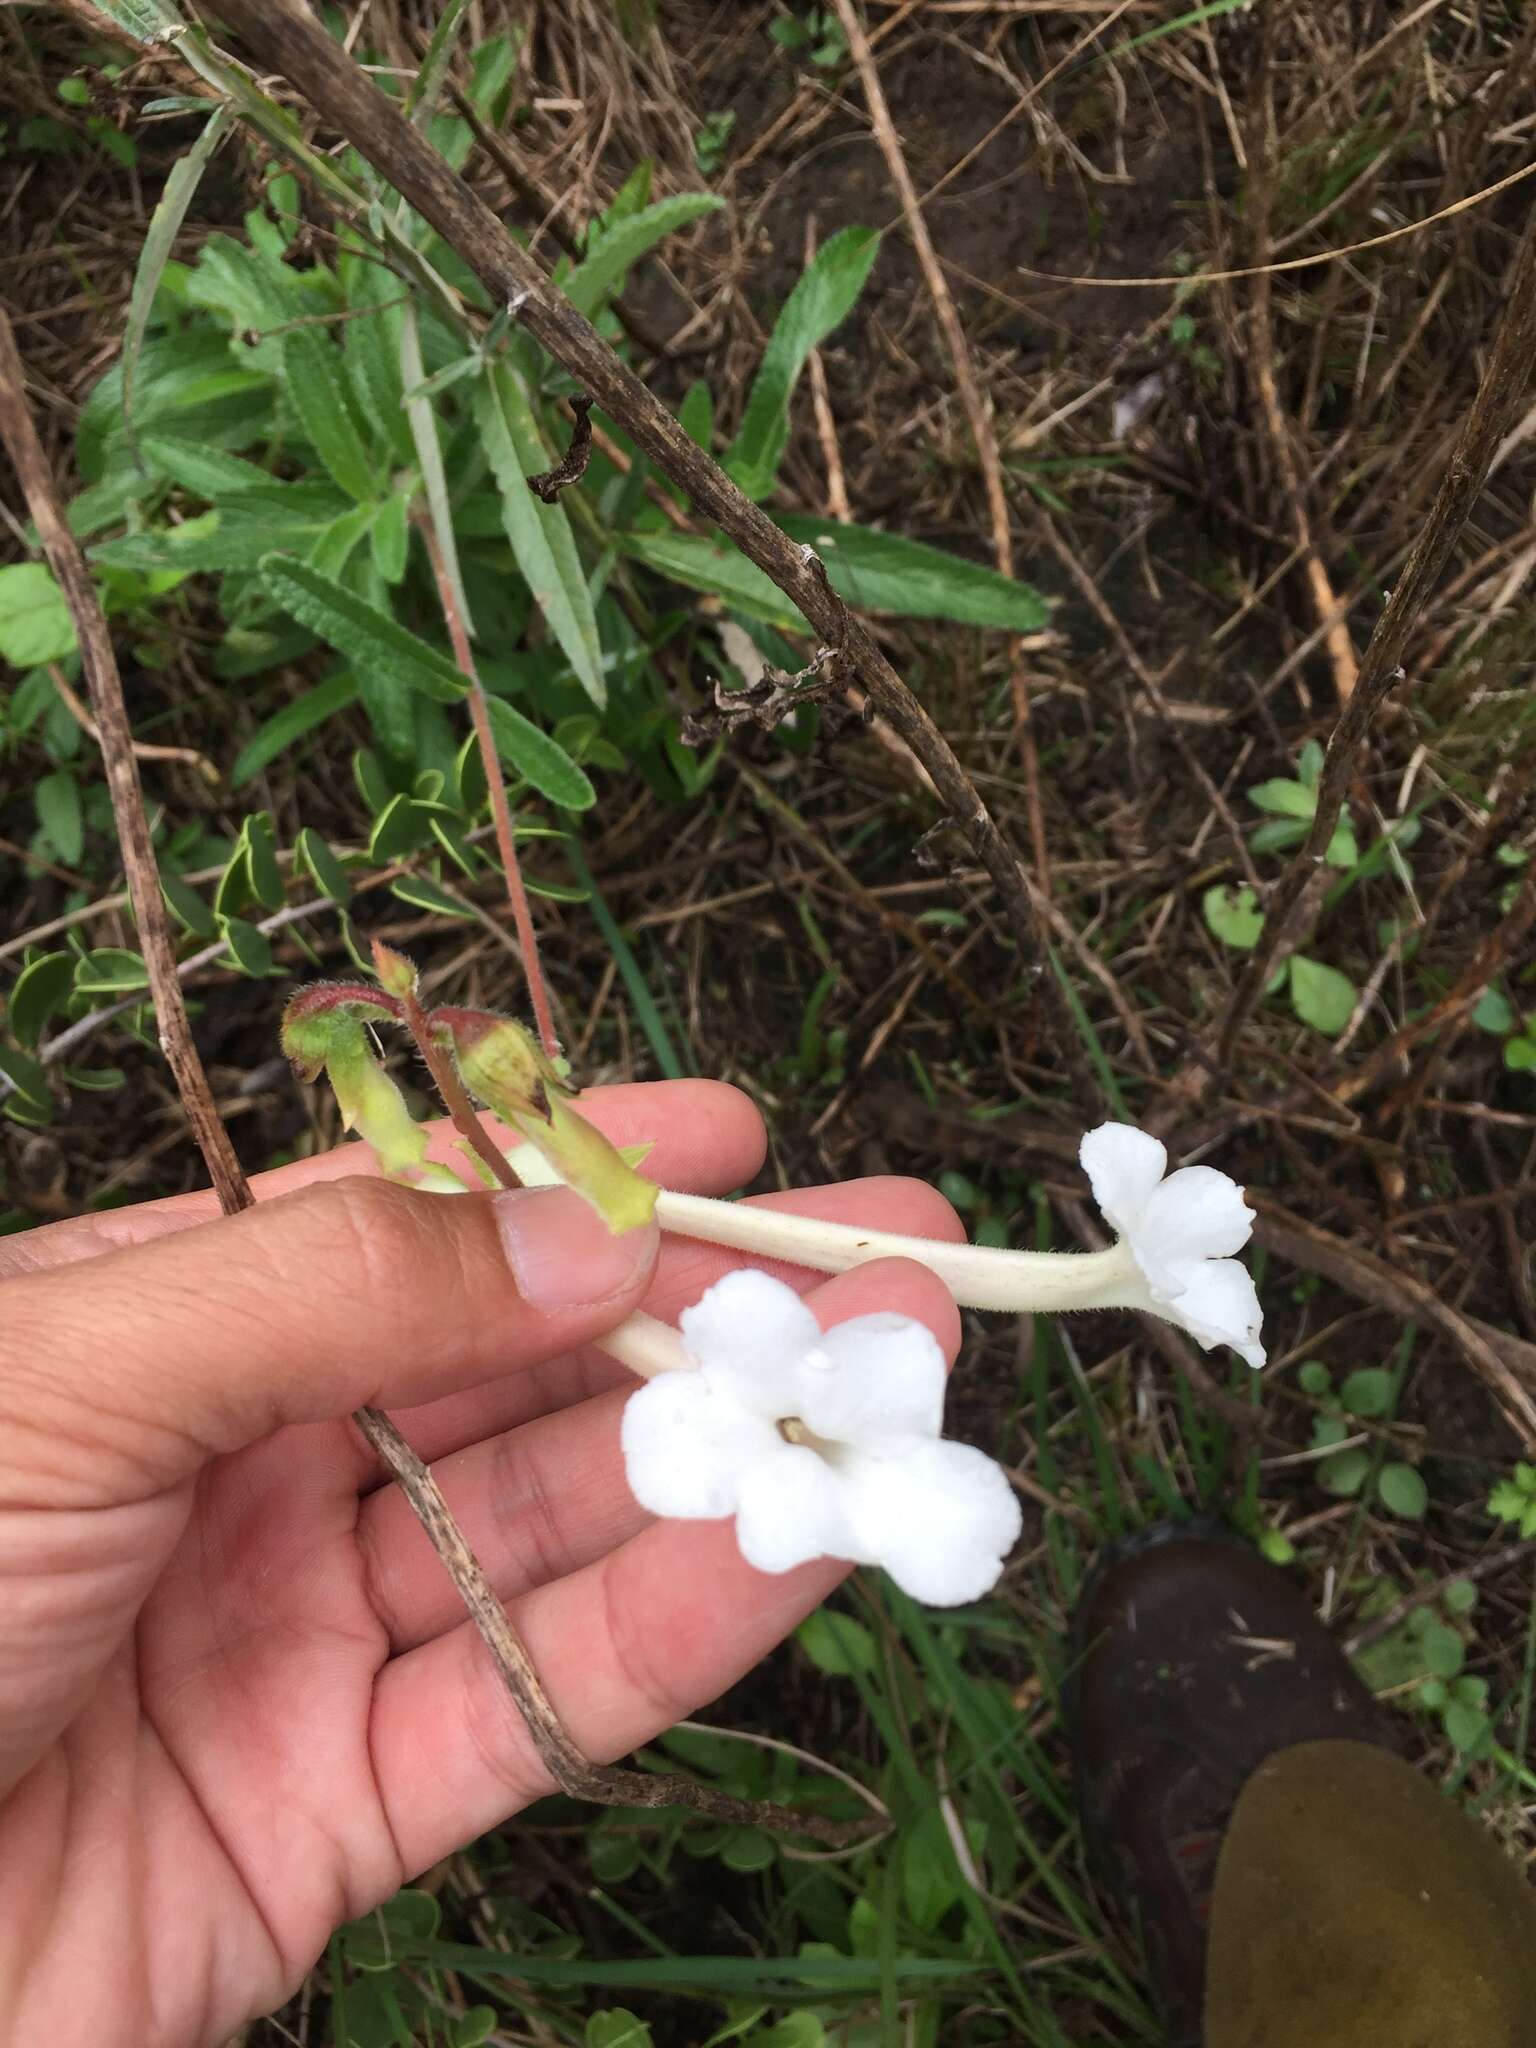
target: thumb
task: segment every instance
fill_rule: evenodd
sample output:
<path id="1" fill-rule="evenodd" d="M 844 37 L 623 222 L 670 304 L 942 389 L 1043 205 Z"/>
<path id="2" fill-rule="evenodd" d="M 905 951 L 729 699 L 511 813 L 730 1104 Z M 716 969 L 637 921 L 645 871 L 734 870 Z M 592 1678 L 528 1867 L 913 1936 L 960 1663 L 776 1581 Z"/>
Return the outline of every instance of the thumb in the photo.
<path id="1" fill-rule="evenodd" d="M 91 1505 L 140 1497 L 189 1477 L 207 1458 L 257 1440 L 284 1424 L 336 1419 L 363 1404 L 407 1405 L 449 1394 L 550 1357 L 607 1331 L 638 1305 L 652 1275 L 659 1238 L 653 1223 L 616 1237 L 581 1197 L 562 1187 L 447 1199 L 363 1176 L 311 1185 L 229 1217 L 56 1271 L 25 1275 L 0 1287 L 0 1411 L 12 1425 L 0 1450 L 0 1497 L 16 1483 L 21 1459 L 30 1495 L 44 1482 L 49 1505 Z"/>

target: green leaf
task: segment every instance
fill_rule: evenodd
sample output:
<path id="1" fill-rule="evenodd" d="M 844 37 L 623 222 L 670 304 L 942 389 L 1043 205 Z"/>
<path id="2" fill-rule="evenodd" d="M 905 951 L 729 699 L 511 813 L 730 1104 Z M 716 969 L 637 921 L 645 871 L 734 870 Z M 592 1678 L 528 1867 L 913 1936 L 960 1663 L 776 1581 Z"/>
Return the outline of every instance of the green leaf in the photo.
<path id="1" fill-rule="evenodd" d="M 1358 1492 L 1368 1474 L 1371 1462 L 1369 1453 L 1362 1449 L 1353 1449 L 1338 1453 L 1322 1461 L 1318 1468 L 1318 1479 L 1323 1488 L 1333 1494 L 1344 1497 L 1352 1496 Z"/>
<path id="2" fill-rule="evenodd" d="M 36 1046 L 50 1017 L 64 1008 L 73 989 L 76 955 L 64 952 L 42 954 L 23 967 L 11 990 L 8 1007 L 8 1018 L 11 1031 L 24 1048 Z"/>
<path id="3" fill-rule="evenodd" d="M 737 434 L 723 465 L 750 498 L 761 499 L 771 492 L 789 435 L 790 403 L 796 384 L 812 351 L 848 316 L 866 282 L 879 251 L 880 237 L 874 229 L 850 226 L 833 235 L 816 254 L 785 301 L 752 386 Z"/>
<path id="4" fill-rule="evenodd" d="M 730 1869 L 744 1874 L 769 1869 L 776 1859 L 777 1851 L 772 1838 L 756 1827 L 743 1826 L 732 1830 L 719 1851 L 720 1860 Z"/>
<path id="5" fill-rule="evenodd" d="M 1405 1463 L 1394 1462 L 1383 1465 L 1377 1480 L 1377 1492 L 1381 1505 L 1392 1513 L 1409 1520 L 1421 1520 L 1428 1506 L 1428 1490 L 1420 1472 Z"/>
<path id="6" fill-rule="evenodd" d="M 263 811 L 248 816 L 243 827 L 251 888 L 258 902 L 269 911 L 283 907 L 285 900 L 284 880 L 276 856 L 270 815 Z"/>
<path id="7" fill-rule="evenodd" d="M 217 934 L 217 924 L 211 909 L 195 889 L 176 876 L 162 874 L 160 881 L 162 894 L 171 913 L 186 930 L 199 938 L 210 939 Z"/>
<path id="8" fill-rule="evenodd" d="M 237 789 L 257 775 L 299 738 L 353 703 L 358 695 L 357 678 L 350 668 L 344 670 L 296 697 L 269 717 L 240 751 L 231 771 L 231 789 Z"/>
<path id="9" fill-rule="evenodd" d="M 628 270 L 669 234 L 675 232 L 705 214 L 718 210 L 724 202 L 712 194 L 683 193 L 658 201 L 609 228 L 592 253 L 576 266 L 562 284 L 566 298 L 590 319 L 606 295 L 621 288 Z"/>
<path id="10" fill-rule="evenodd" d="M 713 440 L 713 402 L 711 389 L 706 380 L 696 379 L 688 388 L 678 413 L 679 424 L 696 445 L 708 452 Z"/>
<path id="11" fill-rule="evenodd" d="M 430 401 L 415 395 L 404 399 L 404 410 L 428 505 L 429 514 L 453 598 L 467 635 L 473 638 L 474 627 L 460 567 L 454 519 L 435 414 Z M 421 383 L 424 373 L 419 330 L 414 301 L 403 308 L 399 331 L 399 369 L 404 386 L 410 390 Z"/>
<path id="12" fill-rule="evenodd" d="M 262 581 L 277 604 L 354 662 L 361 672 L 370 668 L 441 702 L 454 702 L 467 691 L 468 681 L 449 659 L 388 616 L 302 563 L 280 554 L 269 554 L 259 563 Z"/>
<path id="13" fill-rule="evenodd" d="M 408 795 L 396 794 L 374 820 L 369 843 L 369 857 L 375 863 L 390 862 L 415 852 L 427 844 L 430 837 L 430 812 Z"/>
<path id="14" fill-rule="evenodd" d="M 272 949 L 269 940 L 256 926 L 238 917 L 228 917 L 222 921 L 222 935 L 231 956 L 242 971 L 251 977 L 261 977 L 271 973 L 273 966 Z"/>
<path id="15" fill-rule="evenodd" d="M 1303 1391 L 1314 1398 L 1326 1395 L 1331 1391 L 1332 1377 L 1327 1366 L 1318 1360 L 1308 1360 L 1303 1363 L 1298 1372 L 1298 1383 Z"/>
<path id="16" fill-rule="evenodd" d="M 548 467 L 548 458 L 518 377 L 507 365 L 489 365 L 475 393 L 475 418 L 500 491 L 504 529 L 523 578 L 584 690 L 601 709 L 606 702 L 601 649 L 590 592 L 563 504 L 544 505 L 530 489 L 525 478 Z"/>
<path id="17" fill-rule="evenodd" d="M 1287 779 L 1273 779 L 1252 787 L 1247 792 L 1250 801 L 1260 810 L 1310 823 L 1316 811 L 1316 792 L 1299 782 Z"/>
<path id="18" fill-rule="evenodd" d="M 959 623 L 1021 632 L 1036 630 L 1048 617 L 1045 600 L 1031 587 L 922 543 L 864 528 L 795 515 L 779 522 L 791 540 L 816 547 L 835 592 L 857 608 L 911 617 L 945 618 Z M 735 608 L 791 632 L 809 630 L 800 612 L 769 578 L 736 551 L 699 536 L 666 532 L 616 537 L 621 549 L 687 586 L 719 595 Z"/>
<path id="19" fill-rule="evenodd" d="M 88 1092 L 113 1092 L 126 1084 L 127 1076 L 123 1069 L 110 1066 L 91 1068 L 78 1068 L 67 1065 L 63 1070 L 64 1078 L 70 1087 Z"/>
<path id="20" fill-rule="evenodd" d="M 432 913 L 465 921 L 475 921 L 475 913 L 473 909 L 454 899 L 427 876 L 404 876 L 391 885 L 391 893 L 406 904 Z"/>
<path id="21" fill-rule="evenodd" d="M 1359 862 L 1359 852 L 1352 824 L 1348 817 L 1341 815 L 1325 851 L 1324 857 L 1328 864 L 1343 869 L 1353 868 Z"/>
<path id="22" fill-rule="evenodd" d="M 795 1631 L 796 1641 L 818 1669 L 830 1675 L 846 1676 L 871 1672 L 876 1668 L 878 1657 L 873 1635 L 863 1623 L 837 1610 L 816 1609 Z"/>
<path id="23" fill-rule="evenodd" d="M 652 2048 L 652 2035 L 648 2024 L 627 2009 L 609 2008 L 592 2013 L 588 2019 L 584 2035 L 584 2048 Z"/>
<path id="24" fill-rule="evenodd" d="M 21 670 L 64 658 L 78 649 L 74 628 L 62 594 L 48 567 L 42 562 L 23 562 L 0 567 L 0 658 Z"/>
<path id="25" fill-rule="evenodd" d="M 550 801 L 567 810 L 586 810 L 596 801 L 596 793 L 584 770 L 548 735 L 500 697 L 487 699 L 491 724 L 500 758 Z"/>
<path id="26" fill-rule="evenodd" d="M 1368 1419 L 1378 1418 L 1387 1414 L 1392 1405 L 1394 1389 L 1393 1374 L 1384 1368 L 1362 1368 L 1348 1374 L 1340 1386 L 1340 1398 L 1348 1411 L 1358 1417 Z"/>
<path id="27" fill-rule="evenodd" d="M 1444 1589 L 1441 1598 L 1447 1612 L 1462 1617 L 1469 1615 L 1478 1603 L 1479 1595 L 1476 1583 L 1468 1579 L 1458 1579 L 1450 1582 Z"/>
<path id="28" fill-rule="evenodd" d="M 50 1122 L 55 1108 L 43 1066 L 29 1052 L 0 1043 L 0 1074 L 11 1080 L 16 1092 L 5 1104 L 7 1112 L 20 1111 L 28 1121 Z"/>
<path id="29" fill-rule="evenodd" d="M 1353 1013 L 1356 997 L 1355 985 L 1347 976 L 1331 967 L 1297 953 L 1290 962 L 1290 990 L 1293 1009 L 1300 1020 L 1327 1036 L 1336 1036 L 1344 1029 Z"/>
<path id="30" fill-rule="evenodd" d="M 1461 1671 L 1465 1656 L 1465 1647 L 1461 1638 L 1455 1631 L 1438 1622 L 1431 1622 L 1420 1633 L 1420 1648 L 1425 1666 L 1432 1675 L 1445 1679 L 1454 1678 Z"/>
<path id="31" fill-rule="evenodd" d="M 1242 950 L 1252 950 L 1257 944 L 1264 922 L 1263 913 L 1257 909 L 1255 893 L 1250 886 L 1233 890 L 1217 884 L 1206 891 L 1201 902 L 1208 927 L 1225 945 Z"/>
<path id="32" fill-rule="evenodd" d="M 1475 1753 L 1487 1739 L 1490 1728 L 1489 1716 L 1482 1709 L 1454 1700 L 1445 1709 L 1442 1723 L 1447 1738 L 1458 1752 Z"/>
<path id="33" fill-rule="evenodd" d="M 79 864 L 84 845 L 84 819 L 80 787 L 74 775 L 65 769 L 60 769 L 40 778 L 35 788 L 34 797 L 38 820 L 58 860 L 71 869 Z"/>
<path id="34" fill-rule="evenodd" d="M 1500 1521 L 1519 1521 L 1532 1503 L 1530 1496 L 1514 1481 L 1507 1479 L 1499 1482 L 1490 1491 L 1487 1502 L 1488 1512 Z"/>
<path id="35" fill-rule="evenodd" d="M 142 453 L 169 481 L 192 494 L 213 502 L 254 490 L 271 490 L 278 479 L 256 464 L 212 446 L 150 431 L 143 436 Z"/>
<path id="36" fill-rule="evenodd" d="M 75 990 L 81 994 L 114 996 L 148 987 L 150 978 L 142 956 L 128 948 L 97 948 L 84 956 L 76 966 Z"/>
<path id="37" fill-rule="evenodd" d="M 384 581 L 392 586 L 402 581 L 407 567 L 409 535 L 408 520 L 409 498 L 401 491 L 386 499 L 374 515 L 369 537 L 373 563 Z"/>
<path id="38" fill-rule="evenodd" d="M 1521 1035 L 1507 1039 L 1503 1049 L 1503 1064 L 1510 1071 L 1536 1071 L 1536 1037 Z"/>
<path id="39" fill-rule="evenodd" d="M 319 890 L 339 904 L 346 905 L 350 896 L 350 882 L 345 869 L 323 838 L 310 827 L 303 827 L 295 843 L 296 863 L 307 872 Z"/>
<path id="40" fill-rule="evenodd" d="M 243 908 L 252 900 L 253 890 L 250 871 L 249 848 L 243 831 L 215 886 L 213 908 L 216 920 L 221 920 Z"/>
<path id="41" fill-rule="evenodd" d="M 340 350 L 317 329 L 300 327 L 283 334 L 283 366 L 288 393 L 306 437 L 333 478 L 354 500 L 367 501 L 376 494 L 376 473 L 353 412 Z"/>
<path id="42" fill-rule="evenodd" d="M 134 386 L 150 314 L 176 235 L 183 223 L 205 169 L 230 120 L 232 109 L 227 103 L 217 106 L 191 149 L 172 166 L 146 230 L 137 265 L 124 330 L 121 354 L 121 412 L 123 427 L 132 446 L 134 415 Z"/>
<path id="43" fill-rule="evenodd" d="M 1483 1031 L 1502 1037 L 1514 1031 L 1518 1021 L 1516 1013 L 1506 996 L 1497 987 L 1488 987 L 1472 1012 L 1472 1022 Z"/>

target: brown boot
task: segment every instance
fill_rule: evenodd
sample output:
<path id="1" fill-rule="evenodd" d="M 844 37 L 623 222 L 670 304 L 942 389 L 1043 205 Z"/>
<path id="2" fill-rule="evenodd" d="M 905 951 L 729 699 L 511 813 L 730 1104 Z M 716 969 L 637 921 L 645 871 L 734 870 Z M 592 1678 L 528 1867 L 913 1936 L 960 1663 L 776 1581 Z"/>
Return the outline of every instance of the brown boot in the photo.
<path id="1" fill-rule="evenodd" d="M 1104 1895 L 1141 1934 L 1155 2002 L 1167 2026 L 1169 2048 L 1199 2048 L 1204 2007 L 1207 1927 L 1218 1852 L 1242 1788 L 1266 1759 L 1297 1744 L 1335 1737 L 1396 1748 L 1396 1733 L 1294 1582 L 1219 1524 L 1200 1521 L 1145 1530 L 1109 1552 L 1090 1575 L 1074 1614 L 1072 1672 L 1066 1693 L 1077 1801 L 1091 1868 Z"/>

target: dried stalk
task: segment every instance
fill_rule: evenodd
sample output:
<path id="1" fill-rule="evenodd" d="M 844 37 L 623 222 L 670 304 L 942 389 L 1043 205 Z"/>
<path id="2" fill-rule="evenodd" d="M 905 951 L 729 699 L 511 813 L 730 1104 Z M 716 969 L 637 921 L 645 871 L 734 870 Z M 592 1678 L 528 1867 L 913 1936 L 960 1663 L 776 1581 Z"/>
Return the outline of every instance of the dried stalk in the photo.
<path id="1" fill-rule="evenodd" d="M 837 597 L 815 552 L 792 542 L 761 508 L 749 500 L 547 278 L 534 259 L 313 18 L 280 0 L 220 0 L 219 17 L 240 36 L 262 68 L 288 80 L 323 121 L 351 142 L 467 263 L 488 291 L 624 430 L 670 481 L 791 599 L 827 646 L 841 657 L 878 711 L 911 747 L 997 891 L 1023 965 L 1043 956 L 1042 929 L 1023 870 L 968 774 L 932 720 L 895 671 L 867 626 Z M 1055 995 L 1054 976 L 1044 976 L 1045 986 Z M 1068 1023 L 1066 1044 L 1077 1049 Z"/>
<path id="2" fill-rule="evenodd" d="M 1536 214 L 1529 215 L 1512 268 L 1508 293 L 1485 373 L 1427 517 L 1365 649 L 1355 687 L 1330 736 L 1310 830 L 1279 881 L 1268 907 L 1260 940 L 1236 991 L 1218 1043 L 1217 1068 L 1228 1071 L 1241 1029 L 1264 988 L 1304 935 L 1304 896 L 1321 870 L 1363 742 L 1379 707 L 1404 673 L 1401 663 L 1411 633 L 1482 490 L 1492 456 L 1509 425 L 1528 378 L 1536 341 Z"/>
<path id="3" fill-rule="evenodd" d="M 73 621 L 121 846 L 127 888 L 150 981 L 160 1041 L 196 1139 L 226 1214 L 249 1207 L 252 1197 L 213 1096 L 191 1034 L 177 969 L 174 943 L 147 821 L 130 722 L 109 631 L 79 546 L 65 519 L 25 395 L 25 375 L 8 316 L 0 307 L 0 441 L 8 453 L 46 555 Z"/>
<path id="4" fill-rule="evenodd" d="M 145 809 L 123 688 L 106 621 L 78 545 L 63 516 L 55 485 L 25 398 L 24 374 L 9 320 L 0 307 L 0 443 L 9 455 L 76 630 L 157 1020 L 160 1042 L 225 1215 L 239 1214 L 255 1201 L 219 1113 L 191 1034 Z M 392 1474 L 452 1579 L 530 1733 L 541 1760 L 562 1790 L 588 1800 L 645 1807 L 680 1806 L 726 1820 L 774 1826 L 838 1847 L 869 1832 L 869 1822 L 834 1823 L 768 1802 L 735 1800 L 691 1780 L 599 1767 L 584 1757 L 564 1729 L 503 1607 L 449 1511 L 431 1473 L 383 1411 L 363 1406 L 352 1420 Z"/>
<path id="5" fill-rule="evenodd" d="M 541 1044 L 548 1057 L 558 1057 L 559 1046 L 532 917 L 515 844 L 513 823 L 494 737 L 485 690 L 479 678 L 454 581 L 429 517 L 417 522 L 429 556 L 456 661 L 470 684 L 468 701 L 478 748 L 487 783 L 495 832 L 527 986 Z"/>

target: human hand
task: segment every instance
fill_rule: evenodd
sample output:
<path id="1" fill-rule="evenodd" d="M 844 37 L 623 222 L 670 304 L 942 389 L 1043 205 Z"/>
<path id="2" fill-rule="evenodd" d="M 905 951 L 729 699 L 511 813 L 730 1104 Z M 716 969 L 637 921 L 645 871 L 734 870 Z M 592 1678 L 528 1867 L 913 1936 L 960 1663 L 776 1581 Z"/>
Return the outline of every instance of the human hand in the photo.
<path id="1" fill-rule="evenodd" d="M 595 1760 L 620 1756 L 726 1689 L 826 1595 L 845 1567 L 826 1561 L 770 1578 L 743 1563 L 728 1524 L 649 1523 L 625 1485 L 617 1424 L 632 1379 L 590 1343 L 638 1306 L 671 1321 L 736 1259 L 647 1228 L 618 1240 L 566 1189 L 450 1200 L 382 1182 L 359 1147 L 259 1177 L 255 1210 L 224 1220 L 206 1194 L 54 1225 L 0 1245 L 0 2040 L 164 2048 L 216 2041 L 291 1993 L 335 1927 L 550 1788 L 531 1742 L 438 1558 L 346 1416 L 365 1402 L 387 1407 L 434 1472 L 576 1743 Z M 762 1161 L 763 1128 L 746 1098 L 718 1083 L 680 1082 L 596 1090 L 581 1106 L 618 1144 L 657 1139 L 646 1169 L 678 1189 L 720 1194 L 750 1178 Z M 944 1287 L 921 1267 L 890 1260 L 829 1280 L 791 1272 L 827 1325 L 884 1306 L 923 1318 L 953 1357 L 959 1318 Z M 950 1206 L 922 1183 L 883 1179 L 763 1198 L 776 1205 L 939 1238 L 962 1234 Z"/>

